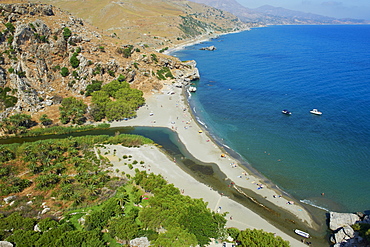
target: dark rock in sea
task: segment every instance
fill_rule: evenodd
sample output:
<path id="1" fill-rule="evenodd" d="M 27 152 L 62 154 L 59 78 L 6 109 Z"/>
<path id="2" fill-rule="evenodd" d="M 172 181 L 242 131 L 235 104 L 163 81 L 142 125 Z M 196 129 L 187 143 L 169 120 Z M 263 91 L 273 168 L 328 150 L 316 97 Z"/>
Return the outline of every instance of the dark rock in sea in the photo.
<path id="1" fill-rule="evenodd" d="M 212 45 L 212 46 L 200 48 L 200 50 L 205 50 L 212 51 L 216 50 L 216 47 Z"/>

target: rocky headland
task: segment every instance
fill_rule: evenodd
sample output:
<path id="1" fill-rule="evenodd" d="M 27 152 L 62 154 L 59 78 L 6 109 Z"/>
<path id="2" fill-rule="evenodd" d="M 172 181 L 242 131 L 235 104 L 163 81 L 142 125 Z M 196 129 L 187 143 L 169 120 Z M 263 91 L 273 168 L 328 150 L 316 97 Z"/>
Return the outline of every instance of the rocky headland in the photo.
<path id="1" fill-rule="evenodd" d="M 186 85 L 191 81 L 200 77 L 194 61 L 181 62 L 177 58 L 165 55 L 155 51 L 146 45 L 123 43 L 117 38 L 100 34 L 96 29 L 79 18 L 74 17 L 64 11 L 50 5 L 25 3 L 23 4 L 0 4 L 1 18 L 6 28 L 0 35 L 0 47 L 3 52 L 0 58 L 0 86 L 8 89 L 7 95 L 17 98 L 15 105 L 9 107 L 0 99 L 1 118 L 5 117 L 12 113 L 26 113 L 37 116 L 40 112 L 47 113 L 57 119 L 56 105 L 60 104 L 62 98 L 70 96 L 80 97 L 88 102 L 87 98 L 82 95 L 86 87 L 94 81 L 110 82 L 122 74 L 133 88 L 139 89 L 146 93 L 160 90 L 165 83 L 173 83 L 179 87 Z M 173 76 L 165 78 L 158 76 L 158 72 L 165 67 L 169 69 Z"/>
<path id="2" fill-rule="evenodd" d="M 345 213 L 329 212 L 329 228 L 332 232 L 330 237 L 330 241 L 334 247 L 345 247 L 364 246 L 368 246 L 364 237 L 369 235 L 370 223 L 370 215 L 365 213 Z"/>

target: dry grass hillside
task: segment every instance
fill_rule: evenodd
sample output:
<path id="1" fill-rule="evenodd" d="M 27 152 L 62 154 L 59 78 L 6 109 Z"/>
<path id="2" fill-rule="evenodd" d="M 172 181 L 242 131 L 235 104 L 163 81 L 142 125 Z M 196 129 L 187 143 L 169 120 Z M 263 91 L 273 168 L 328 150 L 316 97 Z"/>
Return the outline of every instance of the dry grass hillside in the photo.
<path id="1" fill-rule="evenodd" d="M 69 12 L 75 16 L 83 19 L 92 25 L 98 27 L 99 31 L 115 36 L 128 43 L 141 44 L 147 44 L 151 47 L 158 48 L 162 48 L 175 45 L 183 42 L 196 36 L 214 33 L 222 33 L 246 28 L 246 25 L 238 20 L 238 18 L 231 14 L 202 4 L 181 0 L 126 0 L 122 1 L 102 0 L 31 0 L 28 2 L 34 2 L 51 4 Z"/>
<path id="2" fill-rule="evenodd" d="M 1 0 L 2 24 L 11 28 L 1 36 L 0 49 L 9 55 L 3 57 L 0 69 L 0 86 L 12 90 L 7 94 L 18 99 L 17 103 L 11 107 L 6 105 L 2 107 L 0 98 L 0 119 L 16 112 L 31 113 L 33 118 L 38 118 L 40 114 L 46 113 L 54 120 L 58 120 L 58 99 L 72 96 L 80 98 L 89 104 L 89 98 L 83 96 L 87 86 L 96 81 L 101 81 L 105 84 L 115 79 L 119 75 L 123 75 L 133 88 L 139 89 L 146 93 L 161 90 L 164 83 L 172 83 L 176 86 L 186 85 L 188 79 L 193 80 L 198 77 L 195 64 L 183 63 L 176 58 L 154 51 L 173 46 L 204 36 L 246 29 L 247 25 L 230 13 L 200 4 L 183 0 L 124 0 L 120 1 L 100 0 Z M 160 78 L 164 68 L 173 73 L 174 77 Z M 63 38 L 65 26 L 71 30 L 71 37 Z M 70 60 L 74 55 L 80 64 L 74 68 Z M 63 68 L 68 69 L 67 76 L 60 73 Z M 130 54 L 124 54 L 128 49 Z"/>
<path id="3" fill-rule="evenodd" d="M 90 98 L 84 95 L 86 88 L 95 81 L 100 81 L 106 84 L 122 75 L 132 88 L 136 88 L 148 93 L 161 90 L 165 83 L 182 84 L 187 79 L 194 79 L 194 65 L 180 62 L 177 58 L 172 57 L 153 51 L 152 47 L 144 45 L 135 45 L 131 42 L 126 42 L 121 39 L 102 33 L 95 27 L 59 8 L 43 4 L 18 4 L 6 5 L 0 2 L 1 22 L 6 29 L 0 37 L 0 49 L 3 53 L 0 57 L 0 89 L 6 88 L 10 90 L 0 101 L 0 119 L 15 113 L 26 113 L 31 115 L 33 119 L 38 119 L 40 115 L 46 113 L 54 122 L 58 122 L 59 114 L 60 99 L 72 96 L 83 99 L 85 103 L 90 104 Z M 171 71 L 174 76 L 163 78 L 159 77 L 163 73 L 163 67 Z M 8 96 L 17 98 L 15 105 L 7 105 Z M 80 63 L 73 67 L 71 60 L 74 55 Z M 64 28 L 68 28 L 71 33 L 69 37 L 64 37 Z M 67 69 L 68 73 L 61 73 L 63 68 Z"/>

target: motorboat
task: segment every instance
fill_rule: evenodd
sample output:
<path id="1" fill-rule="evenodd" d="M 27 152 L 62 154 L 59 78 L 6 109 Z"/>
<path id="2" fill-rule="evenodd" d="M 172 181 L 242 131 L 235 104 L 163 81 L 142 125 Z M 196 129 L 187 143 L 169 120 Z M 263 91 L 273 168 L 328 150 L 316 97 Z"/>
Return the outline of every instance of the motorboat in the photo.
<path id="1" fill-rule="evenodd" d="M 318 109 L 313 109 L 309 112 L 316 115 L 322 115 L 322 111 L 321 113 Z"/>
<path id="2" fill-rule="evenodd" d="M 305 238 L 309 238 L 310 237 L 309 233 L 307 233 L 303 231 L 296 229 L 293 231 L 300 236 L 304 237 Z"/>
<path id="3" fill-rule="evenodd" d="M 192 86 L 190 86 L 189 89 L 190 92 L 196 92 L 197 88 Z"/>
<path id="4" fill-rule="evenodd" d="M 281 113 L 288 115 L 289 115 L 293 114 L 289 111 L 285 109 L 281 111 L 283 112 Z"/>

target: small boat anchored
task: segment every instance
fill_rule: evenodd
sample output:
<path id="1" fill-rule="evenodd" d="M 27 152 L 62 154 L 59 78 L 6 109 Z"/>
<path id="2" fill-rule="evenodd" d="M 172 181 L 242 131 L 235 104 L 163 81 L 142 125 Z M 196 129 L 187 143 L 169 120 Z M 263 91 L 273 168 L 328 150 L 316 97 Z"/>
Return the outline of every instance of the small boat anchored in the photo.
<path id="1" fill-rule="evenodd" d="M 289 115 L 293 114 L 289 111 L 285 109 L 281 111 L 283 112 L 281 113 L 288 115 Z"/>
<path id="2" fill-rule="evenodd" d="M 321 113 L 318 109 L 314 109 L 309 112 L 316 115 L 322 115 L 322 111 Z"/>
<path id="3" fill-rule="evenodd" d="M 197 88 L 192 86 L 190 86 L 189 89 L 190 92 L 196 92 Z"/>
<path id="4" fill-rule="evenodd" d="M 309 233 L 307 233 L 303 231 L 296 229 L 293 231 L 300 236 L 304 237 L 305 238 L 309 238 L 310 237 Z"/>

